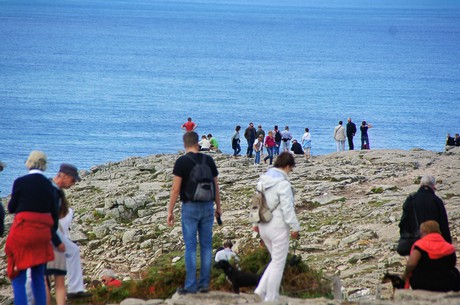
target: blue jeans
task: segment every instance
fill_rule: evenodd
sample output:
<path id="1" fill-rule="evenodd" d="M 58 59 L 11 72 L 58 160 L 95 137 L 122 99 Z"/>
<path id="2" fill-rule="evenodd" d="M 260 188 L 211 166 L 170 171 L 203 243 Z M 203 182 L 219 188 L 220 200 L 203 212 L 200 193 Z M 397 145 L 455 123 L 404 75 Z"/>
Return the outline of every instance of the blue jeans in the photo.
<path id="1" fill-rule="evenodd" d="M 268 157 L 267 155 L 264 159 L 264 163 L 267 159 L 270 159 L 270 165 L 272 165 L 273 157 L 273 155 L 274 147 L 267 147 L 266 150 L 267 148 Z"/>
<path id="2" fill-rule="evenodd" d="M 257 151 L 255 154 L 255 159 L 254 163 L 257 164 L 261 163 L 260 162 L 260 159 L 261 151 Z"/>
<path id="3" fill-rule="evenodd" d="M 186 276 L 184 287 L 187 291 L 194 292 L 201 288 L 205 289 L 209 288 L 212 257 L 212 228 L 214 220 L 214 204 L 211 200 L 210 202 L 186 202 L 182 204 L 182 229 L 185 246 L 185 254 Z M 199 241 L 201 265 L 199 281 L 197 281 L 196 273 L 197 267 L 197 232 Z"/>
<path id="4" fill-rule="evenodd" d="M 274 153 L 275 155 L 279 155 L 279 151 L 281 143 L 282 142 L 275 142 L 276 145 L 274 147 Z"/>
<path id="5" fill-rule="evenodd" d="M 237 156 L 241 151 L 241 147 L 240 144 L 236 144 L 236 147 L 235 147 L 233 156 Z"/>
<path id="6" fill-rule="evenodd" d="M 247 140 L 248 144 L 247 153 L 246 152 L 247 156 L 248 156 L 252 157 L 253 151 L 253 147 L 255 140 L 254 140 L 250 139 L 252 140 Z"/>
<path id="7" fill-rule="evenodd" d="M 44 276 L 45 278 L 45 263 L 31 268 L 31 282 L 32 290 L 36 305 L 46 305 L 47 303 Z M 27 270 L 23 270 L 12 280 L 12 284 L 14 293 L 14 304 L 28 304 L 26 288 Z"/>

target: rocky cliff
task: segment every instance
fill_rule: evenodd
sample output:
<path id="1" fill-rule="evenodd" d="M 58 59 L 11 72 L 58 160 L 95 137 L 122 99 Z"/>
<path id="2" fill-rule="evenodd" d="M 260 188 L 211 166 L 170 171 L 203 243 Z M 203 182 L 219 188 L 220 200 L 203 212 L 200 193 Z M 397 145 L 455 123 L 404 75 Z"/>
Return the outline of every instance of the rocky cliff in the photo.
<path id="1" fill-rule="evenodd" d="M 410 151 L 390 150 L 349 151 L 314 157 L 311 163 L 300 157 L 296 158 L 297 165 L 290 177 L 295 191 L 297 212 L 302 225 L 301 239 L 296 251 L 311 267 L 323 271 L 326 276 L 337 276 L 340 280 L 344 298 L 350 300 L 368 300 L 378 298 L 387 287 L 382 287 L 381 278 L 386 271 L 401 273 L 406 261 L 395 252 L 402 204 L 408 194 L 417 190 L 420 177 L 426 174 L 433 174 L 438 180 L 438 195 L 444 200 L 449 217 L 452 234 L 456 247 L 460 233 L 460 149 L 455 149 L 444 154 L 416 149 Z M 133 157 L 122 161 L 93 167 L 82 174 L 84 179 L 67 192 L 76 214 L 72 231 L 73 239 L 80 243 L 85 276 L 94 279 L 105 266 L 110 266 L 123 278 L 137 278 L 157 258 L 166 252 L 184 249 L 179 220 L 174 228 L 166 227 L 166 208 L 172 181 L 172 168 L 177 155 L 152 155 L 144 158 Z M 215 226 L 215 233 L 235 241 L 234 251 L 239 252 L 242 245 L 257 244 L 257 238 L 247 222 L 248 202 L 259 176 L 266 171 L 268 165 L 253 166 L 252 159 L 242 158 L 235 159 L 228 155 L 212 154 L 218 166 L 223 210 L 223 226 Z M 7 216 L 7 224 L 11 224 L 12 216 Z M 176 209 L 178 220 L 180 216 L 178 205 Z M 5 276 L 4 267 L 1 276 Z"/>

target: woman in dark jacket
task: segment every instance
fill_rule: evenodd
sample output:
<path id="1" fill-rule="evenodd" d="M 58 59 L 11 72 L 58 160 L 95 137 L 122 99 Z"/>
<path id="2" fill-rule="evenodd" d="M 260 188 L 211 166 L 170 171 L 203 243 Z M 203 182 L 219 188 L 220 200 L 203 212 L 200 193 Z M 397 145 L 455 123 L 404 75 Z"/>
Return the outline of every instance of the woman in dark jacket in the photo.
<path id="1" fill-rule="evenodd" d="M 57 191 L 48 178 L 44 176 L 43 172 L 46 168 L 47 157 L 42 151 L 32 151 L 26 163 L 29 174 L 19 178 L 14 181 L 11 198 L 8 207 L 8 212 L 16 214 L 5 246 L 5 251 L 8 261 L 7 273 L 12 282 L 14 294 L 15 304 L 27 304 L 27 296 L 25 286 L 27 269 L 31 268 L 32 289 L 36 305 L 46 305 L 46 294 L 44 278 L 45 274 L 45 264 L 54 259 L 51 241 L 63 252 L 65 248 L 56 234 L 58 223 L 58 215 L 57 210 L 58 202 Z"/>

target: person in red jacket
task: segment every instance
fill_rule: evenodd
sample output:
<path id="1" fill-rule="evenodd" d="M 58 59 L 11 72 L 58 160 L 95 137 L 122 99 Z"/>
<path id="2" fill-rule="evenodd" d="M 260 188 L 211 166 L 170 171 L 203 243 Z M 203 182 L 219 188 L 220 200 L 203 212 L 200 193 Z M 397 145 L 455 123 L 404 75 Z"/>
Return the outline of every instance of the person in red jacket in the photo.
<path id="1" fill-rule="evenodd" d="M 45 273 L 45 264 L 54 259 L 52 241 L 60 251 L 65 251 L 65 247 L 56 234 L 58 223 L 58 214 L 57 210 L 58 200 L 56 190 L 49 179 L 42 172 L 46 170 L 47 158 L 42 151 L 32 151 L 26 162 L 26 167 L 30 170 L 29 174 L 15 180 L 13 185 L 11 198 L 8 204 L 8 213 L 14 213 L 15 217 L 6 241 L 5 250 L 7 257 L 7 273 L 12 282 L 15 304 L 27 304 L 26 282 L 27 274 L 27 269 L 31 268 L 31 285 L 36 305 L 43 305 L 47 303 L 44 277 Z"/>
<path id="2" fill-rule="evenodd" d="M 272 165 L 274 152 L 274 148 L 276 145 L 274 137 L 273 131 L 270 130 L 267 135 L 264 142 L 267 149 L 267 151 L 268 155 L 264 158 L 264 162 L 265 164 L 268 159 L 270 160 L 270 165 Z"/>
<path id="3" fill-rule="evenodd" d="M 456 255 L 455 248 L 442 237 L 439 225 L 436 221 L 430 220 L 424 222 L 420 225 L 421 239 L 415 242 L 411 250 L 410 254 L 402 280 L 406 282 L 406 288 L 409 288 L 409 284 L 414 289 L 419 289 L 444 292 L 451 291 L 460 291 L 460 274 L 456 266 Z"/>
<path id="4" fill-rule="evenodd" d="M 122 282 L 119 280 L 115 278 L 115 274 L 113 270 L 111 269 L 105 269 L 101 274 L 101 281 L 105 286 L 110 287 L 120 287 L 122 286 Z"/>

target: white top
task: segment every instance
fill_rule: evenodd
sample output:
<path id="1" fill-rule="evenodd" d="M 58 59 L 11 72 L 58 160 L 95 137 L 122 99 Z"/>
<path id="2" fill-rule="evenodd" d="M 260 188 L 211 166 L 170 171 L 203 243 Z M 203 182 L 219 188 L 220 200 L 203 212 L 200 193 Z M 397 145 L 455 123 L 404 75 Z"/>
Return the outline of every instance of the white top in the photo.
<path id="1" fill-rule="evenodd" d="M 224 248 L 216 253 L 215 257 L 215 261 L 218 262 L 222 260 L 229 261 L 233 258 L 236 262 L 237 261 L 239 260 L 236 254 L 229 248 Z"/>

